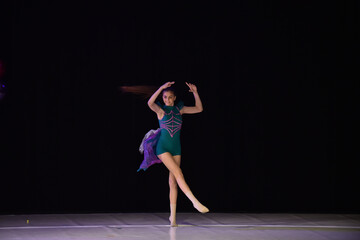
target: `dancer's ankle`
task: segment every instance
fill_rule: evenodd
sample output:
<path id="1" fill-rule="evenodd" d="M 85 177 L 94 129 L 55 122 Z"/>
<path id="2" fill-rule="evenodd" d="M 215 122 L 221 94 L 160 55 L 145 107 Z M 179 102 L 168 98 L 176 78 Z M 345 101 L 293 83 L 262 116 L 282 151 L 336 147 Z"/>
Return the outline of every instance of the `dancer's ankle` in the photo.
<path id="1" fill-rule="evenodd" d="M 170 207 L 170 218 L 169 216 L 170 226 L 172 227 L 176 227 L 178 226 L 176 222 L 176 204 L 172 204 L 171 202 Z"/>

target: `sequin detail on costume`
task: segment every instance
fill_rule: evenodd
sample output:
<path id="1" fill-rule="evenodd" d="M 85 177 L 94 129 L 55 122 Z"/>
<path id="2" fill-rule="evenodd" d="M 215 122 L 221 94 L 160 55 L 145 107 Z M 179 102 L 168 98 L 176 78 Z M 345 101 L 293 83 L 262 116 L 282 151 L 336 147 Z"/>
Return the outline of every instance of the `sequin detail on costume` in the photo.
<path id="1" fill-rule="evenodd" d="M 182 120 L 178 118 L 174 117 L 177 115 L 181 115 L 180 113 L 176 113 L 171 110 L 169 113 L 165 113 L 165 115 L 172 115 L 171 118 L 165 121 L 161 121 L 160 124 L 160 128 L 167 130 L 171 137 L 173 137 L 181 128 L 182 124 Z M 179 112 L 181 111 L 177 108 L 177 109 Z"/>

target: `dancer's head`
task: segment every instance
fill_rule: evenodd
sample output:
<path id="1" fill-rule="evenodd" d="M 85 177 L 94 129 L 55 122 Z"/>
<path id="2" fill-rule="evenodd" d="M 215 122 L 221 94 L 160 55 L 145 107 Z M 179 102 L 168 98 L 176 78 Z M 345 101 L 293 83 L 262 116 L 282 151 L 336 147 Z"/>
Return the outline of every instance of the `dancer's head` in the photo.
<path id="1" fill-rule="evenodd" d="M 171 87 L 169 87 L 165 89 L 162 92 L 162 97 L 163 101 L 166 106 L 174 106 L 174 103 L 176 99 L 176 95 L 175 90 Z"/>

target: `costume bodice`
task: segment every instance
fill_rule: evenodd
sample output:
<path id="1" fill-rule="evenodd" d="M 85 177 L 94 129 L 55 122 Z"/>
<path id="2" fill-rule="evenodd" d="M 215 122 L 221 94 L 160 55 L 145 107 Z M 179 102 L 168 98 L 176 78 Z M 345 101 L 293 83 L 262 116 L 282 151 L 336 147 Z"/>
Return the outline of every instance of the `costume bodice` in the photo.
<path id="1" fill-rule="evenodd" d="M 180 111 L 183 106 L 182 102 L 179 103 L 173 106 L 159 105 L 164 111 L 165 112 L 163 117 L 160 121 L 159 119 L 159 124 L 161 129 L 161 133 L 169 136 L 170 138 L 179 137 L 181 128 L 182 126 L 182 117 Z"/>

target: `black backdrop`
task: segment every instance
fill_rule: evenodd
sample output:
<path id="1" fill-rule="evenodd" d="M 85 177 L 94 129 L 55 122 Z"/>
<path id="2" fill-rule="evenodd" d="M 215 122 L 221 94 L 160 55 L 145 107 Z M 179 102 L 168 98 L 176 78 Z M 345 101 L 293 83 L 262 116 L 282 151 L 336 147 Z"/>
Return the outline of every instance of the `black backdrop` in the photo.
<path id="1" fill-rule="evenodd" d="M 109 212 L 127 212 L 168 211 L 168 173 L 165 167 L 159 164 L 144 172 L 136 173 L 142 158 L 137 149 L 143 136 L 149 129 L 158 127 L 156 117 L 146 105 L 146 99 L 119 92 L 119 85 L 160 85 L 167 81 L 175 81 L 179 97 L 188 105 L 193 104 L 193 98 L 187 91 L 185 81 L 197 84 L 205 109 L 201 114 L 184 116 L 182 135 L 182 166 L 184 174 L 195 195 L 214 212 L 359 212 L 358 182 L 357 123 L 359 82 L 355 69 L 358 64 L 358 3 L 347 1 L 329 1 L 325 4 L 300 1 L 234 1 L 230 3 L 140 2 L 127 3 L 44 1 L 15 0 L 2 4 L 1 59 L 6 63 L 6 73 L 3 78 L 7 88 L 7 96 L 0 102 L 1 150 L 1 200 L 0 213 Z M 193 211 L 190 202 L 180 193 L 178 211 Z"/>

